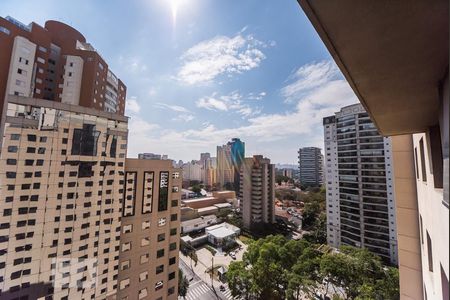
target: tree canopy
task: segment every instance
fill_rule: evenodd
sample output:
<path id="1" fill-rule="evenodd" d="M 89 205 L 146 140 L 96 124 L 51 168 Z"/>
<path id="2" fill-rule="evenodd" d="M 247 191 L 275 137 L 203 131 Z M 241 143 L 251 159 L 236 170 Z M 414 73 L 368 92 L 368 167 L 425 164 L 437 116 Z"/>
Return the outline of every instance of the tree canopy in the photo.
<path id="1" fill-rule="evenodd" d="M 338 252 L 332 251 L 325 253 L 318 251 L 318 245 L 304 240 L 288 240 L 281 235 L 277 235 L 251 242 L 244 256 L 243 261 L 231 263 L 227 274 L 227 278 L 232 295 L 248 300 L 264 299 L 283 300 L 301 299 L 301 294 L 312 298 L 317 296 L 319 290 L 323 293 L 331 288 L 335 291 L 332 296 L 347 299 L 399 299 L 398 280 L 398 270 L 395 268 L 383 266 L 381 259 L 367 250 L 345 246 Z"/>

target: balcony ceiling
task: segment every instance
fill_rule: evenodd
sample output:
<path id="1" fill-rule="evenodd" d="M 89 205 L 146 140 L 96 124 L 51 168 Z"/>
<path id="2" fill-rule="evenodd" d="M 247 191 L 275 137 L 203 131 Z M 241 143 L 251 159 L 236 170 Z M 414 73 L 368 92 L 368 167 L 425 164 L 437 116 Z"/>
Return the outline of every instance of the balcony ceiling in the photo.
<path id="1" fill-rule="evenodd" d="M 358 97 L 383 135 L 393 135 L 425 131 L 427 127 L 436 123 L 439 106 L 439 81 L 443 79 L 448 71 L 449 55 L 449 0 L 439 0 L 394 1 L 388 0 L 364 1 L 358 0 L 298 0 L 299 3 Z"/>

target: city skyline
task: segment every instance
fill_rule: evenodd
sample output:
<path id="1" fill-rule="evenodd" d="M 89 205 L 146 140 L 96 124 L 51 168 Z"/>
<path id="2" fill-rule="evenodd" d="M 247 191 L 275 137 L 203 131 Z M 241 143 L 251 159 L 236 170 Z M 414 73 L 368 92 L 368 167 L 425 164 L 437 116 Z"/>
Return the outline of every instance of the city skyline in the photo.
<path id="1" fill-rule="evenodd" d="M 194 159 L 202 152 L 214 153 L 215 147 L 237 136 L 247 143 L 247 155 L 264 154 L 274 162 L 296 164 L 297 148 L 312 146 L 323 148 L 321 121 L 323 117 L 334 113 L 340 107 L 356 103 L 356 98 L 305 16 L 297 11 L 297 2 L 277 3 L 250 1 L 244 6 L 197 0 L 180 4 L 174 21 L 174 7 L 162 1 L 136 1 L 126 4 L 112 3 L 107 7 L 85 1 L 74 4 L 61 4 L 54 1 L 19 3 L 5 1 L 0 9 L 0 15 L 13 17 L 26 24 L 33 21 L 41 25 L 51 18 L 62 21 L 80 30 L 94 45 L 111 67 L 127 84 L 127 114 L 130 118 L 130 142 L 129 157 L 135 157 L 142 152 L 166 153 L 173 159 L 187 161 Z M 141 26 L 149 18 L 155 26 Z"/>

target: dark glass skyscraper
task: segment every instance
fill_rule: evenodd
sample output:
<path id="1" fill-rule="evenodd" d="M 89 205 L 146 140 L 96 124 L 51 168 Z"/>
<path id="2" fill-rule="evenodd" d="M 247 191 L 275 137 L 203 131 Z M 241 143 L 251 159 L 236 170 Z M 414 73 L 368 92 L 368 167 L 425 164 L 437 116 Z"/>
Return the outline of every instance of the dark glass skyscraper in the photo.
<path id="1" fill-rule="evenodd" d="M 234 138 L 227 144 L 231 146 L 231 158 L 232 164 L 234 168 L 234 187 L 237 192 L 239 190 L 240 180 L 240 169 L 245 157 L 245 143 L 243 142 L 238 138 Z"/>

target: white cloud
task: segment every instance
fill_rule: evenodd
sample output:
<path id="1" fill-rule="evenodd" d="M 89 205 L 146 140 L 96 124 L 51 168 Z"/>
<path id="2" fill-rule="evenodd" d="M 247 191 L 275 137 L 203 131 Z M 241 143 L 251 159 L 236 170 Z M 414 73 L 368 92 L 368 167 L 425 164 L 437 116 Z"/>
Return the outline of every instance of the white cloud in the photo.
<path id="1" fill-rule="evenodd" d="M 335 80 L 340 74 L 339 70 L 333 61 L 324 61 L 317 63 L 312 63 L 302 66 L 295 71 L 295 73 L 290 76 L 290 79 L 294 81 L 284 87 L 281 91 L 287 102 L 291 102 L 299 100 L 303 96 L 309 92 L 313 89 L 321 86 L 332 80 Z"/>
<path id="2" fill-rule="evenodd" d="M 118 61 L 119 65 L 125 69 L 132 73 L 146 72 L 148 69 L 147 65 L 143 62 L 141 58 L 136 56 L 129 56 L 123 57 L 125 56 L 120 55 Z"/>
<path id="3" fill-rule="evenodd" d="M 236 112 L 242 116 L 245 117 L 253 116 L 260 113 L 261 109 L 259 108 L 253 108 L 247 103 L 245 103 L 245 99 L 262 99 L 262 96 L 259 94 L 256 95 L 252 93 L 249 94 L 245 97 L 238 92 L 234 91 L 229 94 L 225 95 L 219 95 L 216 93 L 214 93 L 210 96 L 203 97 L 196 101 L 196 106 L 200 108 L 204 108 L 209 110 L 222 111 L 231 111 Z"/>
<path id="4" fill-rule="evenodd" d="M 202 97 L 204 98 L 200 98 L 196 103 L 197 107 L 202 108 L 203 108 L 210 110 L 214 110 L 227 111 L 228 109 L 228 107 L 224 101 L 216 99 L 212 97 Z"/>
<path id="5" fill-rule="evenodd" d="M 203 41 L 187 50 L 181 57 L 183 64 L 177 75 L 177 79 L 189 85 L 206 83 L 210 82 L 220 75 L 225 75 L 230 76 L 250 70 L 259 66 L 266 57 L 260 49 L 267 46 L 267 44 L 256 39 L 250 35 L 244 36 L 242 31 L 233 37 L 221 36 L 217 36 L 210 40 Z"/>
<path id="6" fill-rule="evenodd" d="M 140 111 L 140 106 L 136 98 L 137 97 L 131 97 L 126 100 L 126 107 L 125 105 L 126 111 L 125 115 L 131 115 L 138 114 Z"/>
<path id="7" fill-rule="evenodd" d="M 171 105 L 159 102 L 155 104 L 154 105 L 154 106 L 159 108 L 171 110 L 175 112 L 186 112 L 184 113 L 191 112 L 188 109 L 182 106 L 176 105 Z"/>
<path id="8" fill-rule="evenodd" d="M 179 115 L 171 119 L 174 121 L 190 122 L 191 121 L 195 119 L 194 115 L 190 114 L 179 114 Z"/>
<path id="9" fill-rule="evenodd" d="M 222 144 L 234 137 L 239 137 L 246 142 L 247 155 L 258 154 L 268 155 L 274 162 L 286 162 L 287 157 L 295 156 L 296 150 L 300 146 L 316 146 L 323 147 L 322 118 L 333 114 L 343 106 L 357 103 L 357 99 L 347 82 L 340 76 L 329 76 L 330 72 L 322 72 L 323 76 L 316 75 L 328 62 L 320 62 L 315 64 L 310 64 L 299 69 L 309 69 L 301 79 L 305 82 L 311 82 L 313 78 L 322 82 L 320 85 L 310 84 L 295 96 L 291 102 L 296 104 L 292 109 L 283 113 L 263 114 L 248 118 L 246 125 L 239 127 L 218 128 L 209 122 L 204 123 L 199 129 L 189 129 L 178 131 L 170 129 L 166 130 L 157 127 L 153 124 L 141 124 L 142 120 L 135 120 L 134 126 L 140 126 L 137 134 L 130 128 L 130 152 L 131 156 L 143 151 L 150 151 L 166 153 L 173 158 L 186 160 L 196 158 L 200 152 L 209 151 L 214 151 L 216 145 Z M 220 101 L 229 110 L 233 109 L 228 101 L 235 101 L 243 98 L 239 93 L 235 92 L 224 96 L 212 95 L 213 99 Z M 282 90 L 295 83 L 301 78 L 293 75 Z M 285 94 L 285 100 L 292 95 Z M 212 102 L 203 100 L 208 103 Z"/>

